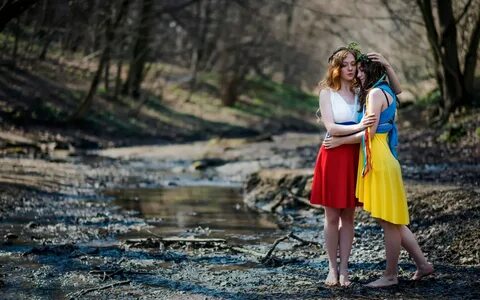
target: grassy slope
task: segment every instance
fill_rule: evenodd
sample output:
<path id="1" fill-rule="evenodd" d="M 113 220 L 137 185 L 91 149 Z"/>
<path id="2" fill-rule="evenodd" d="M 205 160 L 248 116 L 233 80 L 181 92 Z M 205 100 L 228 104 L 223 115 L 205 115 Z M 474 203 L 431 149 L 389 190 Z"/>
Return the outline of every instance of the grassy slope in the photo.
<path id="1" fill-rule="evenodd" d="M 173 66 L 166 66 L 170 69 L 169 78 L 159 76 L 147 78 L 144 85 L 146 90 L 143 105 L 139 106 L 140 101 L 125 96 L 113 102 L 101 84 L 91 109 L 81 122 L 74 124 L 66 124 L 62 122 L 75 108 L 84 96 L 88 88 L 94 67 L 94 63 L 71 57 L 67 59 L 50 59 L 44 62 L 20 62 L 17 67 L 0 67 L 0 113 L 4 130 L 14 130 L 35 139 L 73 141 L 80 139 L 103 145 L 142 143 L 152 143 L 165 141 L 174 142 L 209 138 L 216 136 L 243 136 L 264 133 L 274 133 L 289 130 L 310 131 L 316 129 L 314 114 L 317 104 L 316 97 L 290 87 L 271 81 L 251 77 L 242 88 L 240 99 L 234 107 L 224 107 L 218 97 L 218 78 L 213 74 L 201 74 L 196 92 L 186 101 L 189 92 L 185 81 L 186 71 Z M 159 74 L 158 70 L 167 68 L 163 65 L 153 67 L 149 74 Z"/>

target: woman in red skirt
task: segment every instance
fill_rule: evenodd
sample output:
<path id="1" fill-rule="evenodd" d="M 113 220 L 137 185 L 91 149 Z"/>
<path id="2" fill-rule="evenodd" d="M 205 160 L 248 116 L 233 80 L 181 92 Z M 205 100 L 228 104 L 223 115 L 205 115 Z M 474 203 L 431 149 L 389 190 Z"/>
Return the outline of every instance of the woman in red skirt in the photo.
<path id="1" fill-rule="evenodd" d="M 348 260 L 352 246 L 354 234 L 354 217 L 355 207 L 360 205 L 355 197 L 356 179 L 359 151 L 359 144 L 346 144 L 336 148 L 326 149 L 322 144 L 317 157 L 314 173 L 310 202 L 317 205 L 322 205 L 325 210 L 324 232 L 325 244 L 329 262 L 329 272 L 325 281 L 325 285 L 335 285 L 339 283 L 343 286 L 350 285 L 348 270 Z M 326 78 L 321 83 L 321 89 L 319 99 L 321 117 L 327 131 L 327 135 L 340 136 L 350 135 L 363 130 L 373 124 L 377 118 L 373 115 L 366 116 L 357 124 L 359 118 L 358 107 L 358 97 L 353 90 L 353 83 L 356 76 L 356 56 L 361 53 L 351 44 L 347 47 L 343 47 L 336 50 L 329 59 L 329 64 Z M 392 68 L 388 73 L 392 82 L 392 86 L 398 91 L 398 80 Z M 389 65 L 380 54 L 372 53 L 371 58 Z M 337 263 L 337 250 L 340 257 L 340 264 Z"/>

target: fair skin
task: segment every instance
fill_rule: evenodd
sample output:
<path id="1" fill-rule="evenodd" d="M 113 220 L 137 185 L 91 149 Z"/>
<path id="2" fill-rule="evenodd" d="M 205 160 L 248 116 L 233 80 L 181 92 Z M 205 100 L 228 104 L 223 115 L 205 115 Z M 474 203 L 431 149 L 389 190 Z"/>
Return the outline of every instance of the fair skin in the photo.
<path id="1" fill-rule="evenodd" d="M 340 283 L 341 286 L 348 286 L 351 284 L 348 271 L 348 260 L 352 246 L 354 234 L 354 216 L 355 208 L 350 208 L 340 209 L 325 207 L 325 225 L 324 230 L 326 247 L 329 260 L 329 272 L 324 284 L 331 286 Z M 373 125 L 376 119 L 375 114 L 370 114 L 364 117 L 359 124 L 351 125 L 343 125 L 335 124 L 333 117 L 330 96 L 331 90 L 325 89 L 320 92 L 320 109 L 323 123 L 330 135 L 337 136 L 346 136 L 361 132 L 368 127 Z M 353 55 L 349 53 L 342 63 L 341 68 L 341 88 L 337 92 L 348 104 L 354 104 L 355 100 L 355 96 L 350 88 L 356 73 L 357 64 Z M 368 54 L 369 58 L 383 64 L 386 68 L 392 70 L 388 74 L 389 78 L 393 83 L 395 92 L 400 93 L 400 85 L 395 73 L 386 59 L 379 53 L 372 52 Z M 340 264 L 337 263 L 337 249 L 340 255 Z"/>
<path id="2" fill-rule="evenodd" d="M 335 124 L 330 100 L 330 95 L 331 91 L 328 89 L 323 89 L 320 93 L 320 109 L 323 123 L 330 135 L 340 136 L 347 135 L 364 130 L 366 128 L 372 125 L 375 118 L 375 116 L 368 116 L 363 119 L 361 123 L 353 125 L 345 125 Z M 356 64 L 354 56 L 349 53 L 342 63 L 340 79 L 341 77 L 341 87 L 339 91 L 337 91 L 348 104 L 354 104 L 355 100 L 355 95 L 350 89 L 353 80 L 356 72 Z"/>
<path id="3" fill-rule="evenodd" d="M 417 269 L 412 279 L 416 280 L 433 273 L 433 266 L 428 263 L 413 234 L 407 226 L 403 225 L 394 224 L 384 220 L 377 219 L 384 231 L 384 235 L 386 252 L 387 267 L 382 277 L 368 284 L 369 287 L 384 287 L 398 284 L 398 280 L 397 276 L 398 270 L 398 263 L 401 247 L 404 247 L 413 259 L 416 265 Z M 372 114 L 379 115 L 388 107 L 388 103 L 392 103 L 392 98 L 387 92 L 388 102 L 380 89 L 375 88 L 370 91 L 368 97 L 367 114 Z M 328 137 L 324 143 L 327 149 L 335 148 L 343 144 L 359 143 L 364 133 L 360 132 L 347 137 Z M 370 138 L 373 139 L 378 125 L 378 120 L 375 121 L 370 130 Z M 357 76 L 363 83 L 365 79 L 365 75 L 360 68 Z"/>
<path id="4" fill-rule="evenodd" d="M 326 248 L 329 261 L 329 272 L 324 284 L 331 286 L 339 283 L 343 286 L 350 285 L 348 270 L 348 260 L 353 242 L 354 230 L 353 222 L 355 208 L 336 209 L 338 208 L 325 207 L 325 222 L 324 231 Z M 362 123 L 354 125 L 339 125 L 334 122 L 330 98 L 330 90 L 326 89 L 321 91 L 320 96 L 320 108 L 323 122 L 328 132 L 335 135 L 348 135 L 362 130 L 373 124 L 375 118 L 372 116 L 364 118 Z M 354 104 L 355 96 L 350 88 L 356 72 L 356 64 L 354 56 L 349 53 L 342 63 L 340 71 L 341 87 L 338 92 L 348 104 Z M 340 265 L 337 261 L 337 248 L 340 255 Z"/>
<path id="5" fill-rule="evenodd" d="M 374 114 L 366 115 L 359 124 L 353 125 L 342 125 L 336 124 L 333 120 L 331 105 L 330 101 L 324 100 L 326 101 L 320 101 L 320 108 L 322 116 L 322 119 L 327 130 L 332 136 L 343 136 L 362 131 L 373 124 L 373 120 L 376 118 Z M 356 65 L 355 60 L 352 54 L 348 54 L 342 64 L 341 75 L 341 87 L 338 92 L 348 104 L 353 104 L 355 95 L 353 93 L 350 89 L 356 70 Z M 387 76 L 392 89 L 397 95 L 401 93 L 400 83 L 390 63 L 379 53 L 371 52 L 366 55 L 373 61 L 379 62 L 387 69 Z M 325 89 L 320 92 L 320 99 L 330 99 L 330 90 Z"/>

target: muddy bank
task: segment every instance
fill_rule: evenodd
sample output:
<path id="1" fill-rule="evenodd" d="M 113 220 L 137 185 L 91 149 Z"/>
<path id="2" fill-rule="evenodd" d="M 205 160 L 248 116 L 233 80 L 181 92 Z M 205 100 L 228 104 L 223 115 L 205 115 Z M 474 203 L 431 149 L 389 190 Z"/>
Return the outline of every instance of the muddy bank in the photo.
<path id="1" fill-rule="evenodd" d="M 429 184 L 407 181 L 406 186 L 407 197 L 409 201 L 409 210 L 411 221 L 410 227 L 415 231 L 422 246 L 434 262 L 446 262 L 454 264 L 480 265 L 480 234 L 478 230 L 480 223 L 480 190 L 473 187 L 460 187 L 453 185 L 445 185 Z M 303 210 L 314 212 L 319 215 L 323 215 L 323 208 L 311 206 L 308 201 L 310 196 L 312 176 L 308 170 L 299 170 L 271 169 L 252 174 L 247 179 L 244 186 L 245 200 L 249 206 L 265 212 L 276 214 L 280 216 L 287 214 L 294 215 Z M 369 232 L 368 228 L 375 227 L 378 232 L 380 228 L 367 213 L 358 208 L 356 230 L 362 237 Z"/>
<path id="2" fill-rule="evenodd" d="M 322 214 L 316 209 L 302 209 L 288 215 L 292 223 L 283 222 L 280 231 L 286 236 L 290 231 L 305 241 L 314 241 L 306 244 L 289 237 L 272 249 L 273 242 L 258 242 L 248 245 L 240 245 L 229 240 L 216 242 L 195 242 L 205 236 L 200 232 L 188 232 L 190 241 L 166 242 L 153 235 L 148 239 L 118 241 L 115 237 L 127 230 L 144 230 L 154 223 L 152 219 L 141 220 L 136 216 L 120 216 L 119 222 L 123 225 L 115 225 L 116 216 L 110 207 L 104 211 L 105 216 L 88 217 L 87 209 L 73 209 L 73 205 L 62 206 L 69 215 L 76 215 L 78 211 L 83 211 L 84 219 L 68 221 L 64 216 L 50 216 L 50 222 L 63 225 L 49 227 L 53 230 L 50 237 L 44 229 L 49 225 L 36 220 L 36 225 L 30 223 L 16 231 L 8 230 L 19 238 L 2 241 L 0 263 L 3 275 L 0 293 L 3 299 L 27 299 L 112 298 L 127 299 L 140 297 L 144 299 L 326 299 L 339 297 L 349 299 L 364 298 L 381 299 L 414 298 L 475 299 L 480 297 L 478 285 L 480 267 L 474 257 L 474 245 L 479 239 L 469 240 L 457 234 L 474 232 L 463 222 L 463 229 L 459 224 L 449 227 L 453 220 L 424 205 L 433 199 L 437 199 L 443 195 L 455 198 L 460 204 L 449 208 L 461 214 L 467 204 L 464 198 L 477 195 L 452 189 L 439 190 L 438 185 L 427 189 L 422 186 L 409 185 L 408 191 L 410 196 L 421 198 L 412 208 L 413 226 L 421 244 L 436 267 L 436 274 L 417 283 L 409 280 L 415 268 L 410 259 L 403 252 L 400 264 L 400 283 L 398 287 L 376 290 L 366 288 L 362 285 L 380 274 L 385 265 L 381 229 L 367 216 L 359 212 L 355 231 L 355 238 L 350 267 L 354 284 L 349 288 L 326 288 L 321 282 L 326 275 L 327 263 L 324 250 L 316 243 L 322 240 L 321 229 Z M 52 201 L 51 195 L 27 192 L 24 196 L 33 195 L 41 202 Z M 273 249 L 271 262 L 266 262 L 262 259 Z M 450 206 L 446 201 L 436 208 L 441 211 Z M 85 223 L 93 218 L 101 218 L 103 222 Z M 42 235 L 43 239 L 27 241 L 35 235 Z M 21 191 L 13 189 L 9 191 L 10 197 Z M 464 244 L 455 243 L 456 238 L 465 240 Z M 443 225 L 450 230 L 437 232 Z M 65 204 L 66 199 L 54 199 Z M 465 261 L 466 256 L 474 260 Z M 453 247 L 440 247 L 449 244 Z"/>
<path id="3" fill-rule="evenodd" d="M 322 282 L 326 275 L 327 263 L 324 250 L 319 245 L 323 240 L 322 211 L 307 204 L 311 165 L 318 146 L 318 136 L 288 134 L 259 140 L 222 140 L 164 147 L 138 147 L 108 150 L 93 156 L 38 159 L 28 158 L 3 158 L 0 165 L 1 199 L 0 235 L 3 239 L 0 246 L 0 298 L 5 299 L 133 298 L 152 299 L 202 299 L 357 298 L 390 299 L 401 298 L 479 298 L 478 280 L 480 264 L 478 256 L 479 190 L 473 185 L 456 185 L 451 179 L 449 185 L 417 180 L 406 183 L 412 218 L 412 228 L 437 270 L 436 275 L 417 283 L 409 280 L 415 268 L 406 255 L 402 254 L 399 287 L 372 291 L 362 285 L 380 274 L 384 266 L 382 232 L 367 214 L 359 212 L 356 219 L 355 241 L 350 268 L 354 285 L 350 288 L 325 288 Z M 157 206 L 170 206 L 172 213 L 187 226 L 176 228 L 175 235 L 186 240 L 164 242 L 170 219 L 146 212 L 142 203 L 146 196 L 142 189 L 167 188 L 172 193 L 185 186 L 225 184 L 238 184 L 247 178 L 245 196 L 248 206 L 241 203 L 218 204 L 219 212 L 196 209 L 180 213 L 175 202 L 155 202 Z M 237 236 L 226 234 L 213 225 L 195 221 L 195 217 L 203 213 L 226 224 L 230 222 L 227 212 L 238 215 L 249 207 L 264 213 L 252 212 L 251 219 L 245 219 L 242 228 L 250 227 L 251 233 L 236 232 Z M 206 205 L 211 201 L 221 202 L 208 196 L 194 196 L 195 200 Z M 104 193 L 112 189 L 127 189 L 121 202 L 118 193 Z M 269 226 L 264 236 L 255 231 L 261 226 Z M 223 241 L 204 242 L 200 239 L 214 239 Z M 265 221 L 265 216 L 273 216 L 273 221 Z M 287 236 L 292 232 L 298 239 Z"/>

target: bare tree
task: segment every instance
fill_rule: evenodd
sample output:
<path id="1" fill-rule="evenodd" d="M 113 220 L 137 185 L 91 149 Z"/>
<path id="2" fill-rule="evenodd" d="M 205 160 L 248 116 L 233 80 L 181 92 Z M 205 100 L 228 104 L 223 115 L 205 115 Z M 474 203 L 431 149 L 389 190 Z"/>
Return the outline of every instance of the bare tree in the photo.
<path id="1" fill-rule="evenodd" d="M 107 2 L 105 9 L 106 14 L 105 25 L 105 44 L 101 55 L 99 61 L 97 69 L 91 83 L 90 88 L 87 94 L 84 99 L 75 112 L 71 115 L 70 120 L 77 120 L 81 118 L 85 113 L 89 109 L 95 95 L 99 82 L 100 82 L 101 74 L 104 69 L 105 63 L 108 58 L 110 52 L 111 44 L 114 39 L 114 29 L 118 27 L 128 7 L 130 0 L 122 0 L 122 1 L 115 17 L 114 10 L 111 2 Z"/>
<path id="2" fill-rule="evenodd" d="M 39 1 L 37 0 L 2 0 L 0 8 L 0 33 L 4 29 L 7 23 L 11 20 L 19 16 L 26 10 L 31 7 Z"/>
<path id="3" fill-rule="evenodd" d="M 478 2 L 472 7 L 477 9 L 477 12 L 473 11 L 474 24 L 469 37 L 465 42 L 467 46 L 467 50 L 462 68 L 460 63 L 457 40 L 457 33 L 459 22 L 455 19 L 451 0 L 444 0 L 436 2 L 438 18 L 434 17 L 431 0 L 416 0 L 417 4 L 421 11 L 423 17 L 424 23 L 435 64 L 435 72 L 437 83 L 440 89 L 443 101 L 442 106 L 442 110 L 439 121 L 445 122 L 449 115 L 458 107 L 471 104 L 474 93 L 474 75 L 477 61 L 480 38 L 480 15 L 478 11 Z M 459 19 L 463 17 L 470 9 L 471 1 L 466 4 L 464 12 L 460 15 Z"/>
<path id="4" fill-rule="evenodd" d="M 130 60 L 128 76 L 123 89 L 123 93 L 131 95 L 136 98 L 138 98 L 140 94 L 140 85 L 143 79 L 145 65 L 149 52 L 149 44 L 151 37 L 151 33 L 154 17 L 153 11 L 154 5 L 154 0 L 142 0 L 142 4 L 139 15 L 139 20 L 134 42 L 132 55 Z"/>

